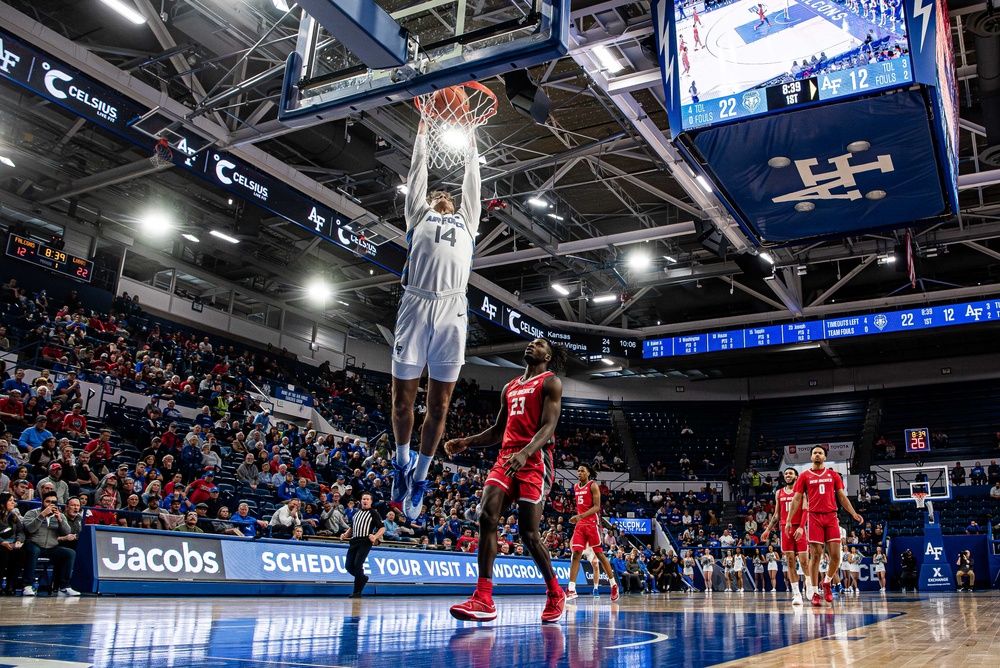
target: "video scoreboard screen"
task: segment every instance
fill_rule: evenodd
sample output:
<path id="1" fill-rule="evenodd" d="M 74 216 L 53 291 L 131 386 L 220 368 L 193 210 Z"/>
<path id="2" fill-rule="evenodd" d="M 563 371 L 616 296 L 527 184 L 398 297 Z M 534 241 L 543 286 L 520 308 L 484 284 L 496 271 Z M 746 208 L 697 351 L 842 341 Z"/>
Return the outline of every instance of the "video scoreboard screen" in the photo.
<path id="1" fill-rule="evenodd" d="M 663 67 L 673 67 L 673 76 L 666 77 L 676 90 L 667 99 L 676 101 L 682 130 L 715 125 L 850 96 L 857 96 L 912 84 L 913 76 L 902 0 L 850 0 L 841 3 L 830 0 L 773 0 L 769 3 L 744 0 L 727 4 L 660 0 L 673 5 L 667 28 L 676 56 Z"/>

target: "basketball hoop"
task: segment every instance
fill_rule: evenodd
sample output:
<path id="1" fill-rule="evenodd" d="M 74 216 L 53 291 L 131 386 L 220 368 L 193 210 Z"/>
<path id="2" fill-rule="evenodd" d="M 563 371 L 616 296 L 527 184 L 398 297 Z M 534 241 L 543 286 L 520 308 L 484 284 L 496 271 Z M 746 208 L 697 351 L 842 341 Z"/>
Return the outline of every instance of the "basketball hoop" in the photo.
<path id="1" fill-rule="evenodd" d="M 172 164 L 173 155 L 167 139 L 159 139 L 154 147 L 153 155 L 150 159 L 151 165 L 156 169 L 168 164 Z"/>
<path id="2" fill-rule="evenodd" d="M 485 124 L 497 112 L 498 102 L 495 94 L 483 84 L 474 81 L 414 98 L 414 105 L 420 113 L 427 135 L 427 154 L 428 166 L 434 169 L 454 169 L 467 161 L 475 142 L 475 129 Z"/>
<path id="3" fill-rule="evenodd" d="M 913 498 L 916 504 L 917 508 L 924 508 L 926 499 L 929 494 L 922 492 L 913 492 Z"/>

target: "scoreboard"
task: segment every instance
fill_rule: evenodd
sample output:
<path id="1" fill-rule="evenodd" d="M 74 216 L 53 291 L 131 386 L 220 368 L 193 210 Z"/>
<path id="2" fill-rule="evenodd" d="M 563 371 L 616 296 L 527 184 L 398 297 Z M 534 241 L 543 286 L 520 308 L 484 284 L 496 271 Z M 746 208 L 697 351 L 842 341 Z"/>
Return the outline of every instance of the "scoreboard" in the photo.
<path id="1" fill-rule="evenodd" d="M 32 239 L 11 234 L 9 238 L 6 250 L 7 255 L 69 276 L 78 280 L 89 283 L 92 277 L 94 265 L 91 261 L 69 254 L 64 251 L 52 248 Z"/>
<path id="2" fill-rule="evenodd" d="M 642 358 L 649 359 L 812 342 L 862 336 L 903 332 L 977 323 L 1000 322 L 1000 299 L 952 304 L 862 315 L 841 316 L 822 320 L 756 327 L 728 331 L 693 334 L 643 341 Z"/>

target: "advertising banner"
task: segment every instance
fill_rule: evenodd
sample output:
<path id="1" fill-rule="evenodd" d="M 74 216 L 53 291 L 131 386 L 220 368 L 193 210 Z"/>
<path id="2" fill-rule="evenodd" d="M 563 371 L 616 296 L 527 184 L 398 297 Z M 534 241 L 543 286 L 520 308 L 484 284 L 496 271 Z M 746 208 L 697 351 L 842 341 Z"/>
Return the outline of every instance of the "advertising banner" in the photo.
<path id="1" fill-rule="evenodd" d="M 817 445 L 827 448 L 827 461 L 850 461 L 853 456 L 854 443 L 850 442 L 834 442 L 832 443 L 820 443 L 804 445 L 795 445 L 785 446 L 784 461 L 787 464 L 802 464 L 811 462 L 810 453 L 811 449 Z"/>
<path id="2" fill-rule="evenodd" d="M 274 396 L 276 399 L 305 406 L 311 407 L 315 404 L 311 395 L 291 390 L 279 386 L 274 388 Z"/>
<path id="3" fill-rule="evenodd" d="M 652 520 L 639 518 L 609 518 L 609 522 L 625 533 L 634 534 L 651 534 L 653 531 Z"/>
<path id="4" fill-rule="evenodd" d="M 96 526 L 86 527 L 79 550 L 94 562 L 90 574 L 76 573 L 74 582 L 95 592 L 101 580 L 174 583 L 189 581 L 203 583 L 283 583 L 313 585 L 354 583 L 345 566 L 348 544 L 325 542 L 299 542 L 265 539 L 256 541 L 240 538 L 171 532 L 148 531 Z M 475 585 L 479 576 L 476 554 L 375 547 L 365 563 L 365 573 L 371 577 L 373 585 Z M 499 556 L 494 566 L 493 577 L 495 585 L 544 585 L 542 576 L 530 558 Z M 569 574 L 569 560 L 553 560 L 559 581 L 567 581 Z M 583 571 L 576 577 L 580 586 L 588 583 Z M 87 570 L 85 559 L 78 563 L 78 571 Z M 93 580 L 88 586 L 83 583 L 88 577 Z M 171 589 L 165 588 L 161 592 L 169 595 Z"/>

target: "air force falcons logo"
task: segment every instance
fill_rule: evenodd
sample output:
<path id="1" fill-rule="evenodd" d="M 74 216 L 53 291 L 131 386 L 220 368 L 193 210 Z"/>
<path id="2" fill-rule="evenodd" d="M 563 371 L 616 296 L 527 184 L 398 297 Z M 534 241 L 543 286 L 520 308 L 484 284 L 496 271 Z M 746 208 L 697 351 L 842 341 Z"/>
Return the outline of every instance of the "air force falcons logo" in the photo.
<path id="1" fill-rule="evenodd" d="M 815 158 L 796 160 L 795 165 L 805 188 L 771 199 L 774 203 L 797 202 L 813 200 L 858 200 L 863 195 L 857 187 L 855 175 L 871 171 L 879 171 L 883 173 L 889 173 L 894 171 L 891 155 L 879 155 L 875 162 L 851 165 L 852 153 L 847 153 L 827 160 L 834 168 L 832 171 L 816 173 L 812 170 L 820 161 Z"/>
<path id="2" fill-rule="evenodd" d="M 874 318 L 873 323 L 878 330 L 883 330 L 888 324 L 888 319 L 884 314 L 879 314 Z"/>
<path id="3" fill-rule="evenodd" d="M 762 99 L 759 90 L 751 90 L 744 93 L 741 101 L 742 105 L 750 114 L 754 114 L 761 106 Z"/>

